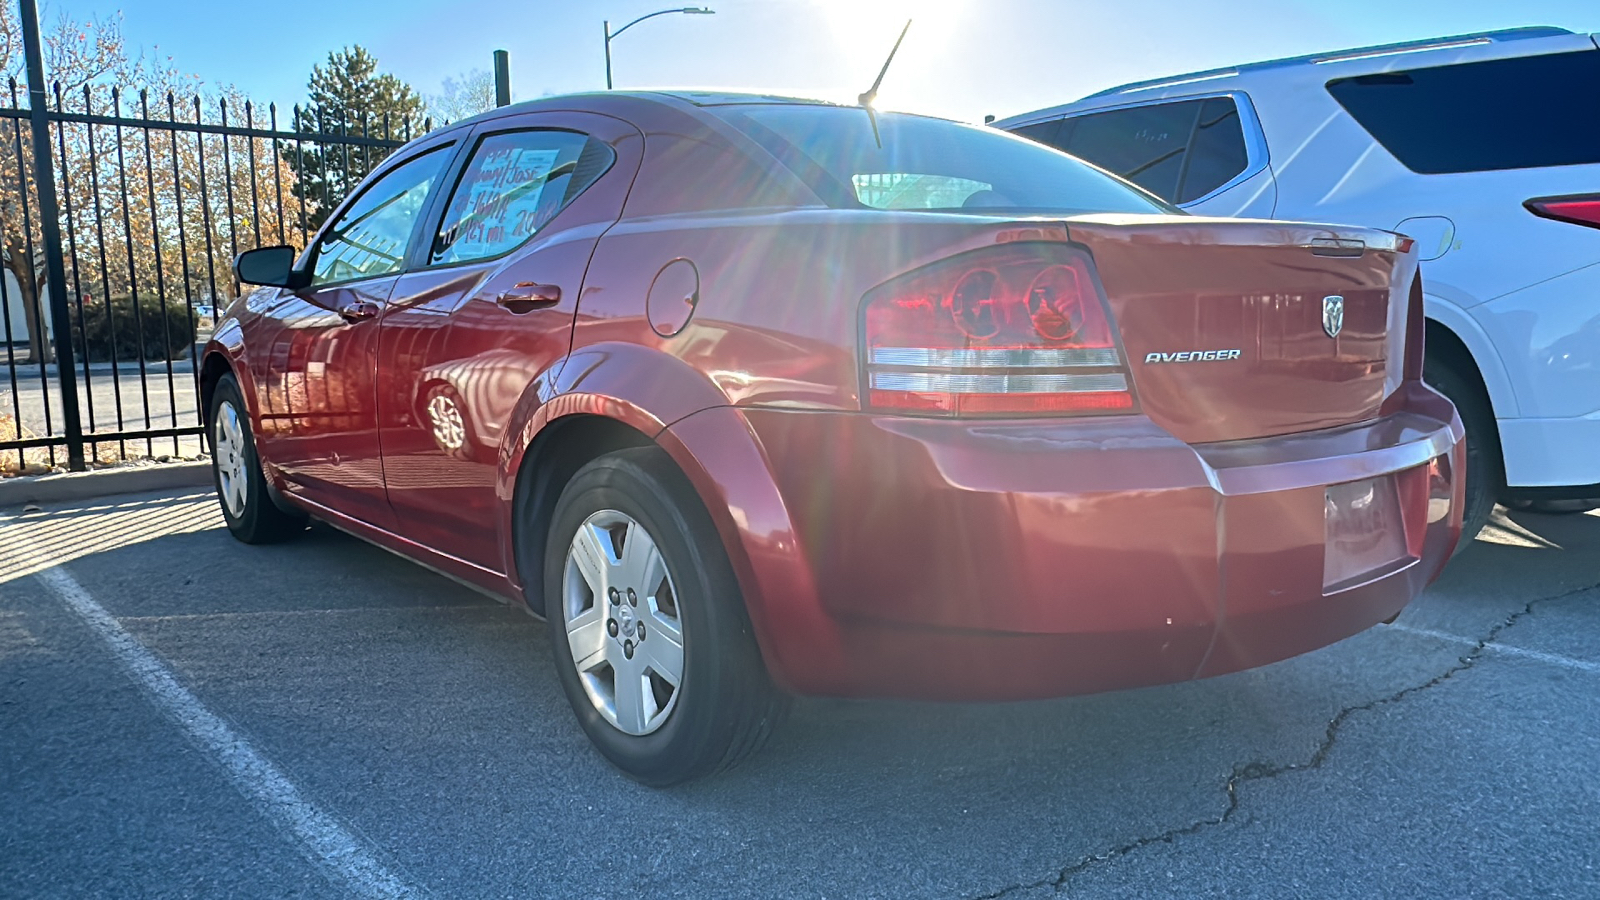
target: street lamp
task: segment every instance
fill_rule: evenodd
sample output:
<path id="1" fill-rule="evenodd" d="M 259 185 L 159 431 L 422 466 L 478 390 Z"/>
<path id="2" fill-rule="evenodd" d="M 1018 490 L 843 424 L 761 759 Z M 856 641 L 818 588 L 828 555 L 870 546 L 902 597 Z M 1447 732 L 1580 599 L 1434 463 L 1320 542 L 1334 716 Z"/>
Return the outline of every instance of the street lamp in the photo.
<path id="1" fill-rule="evenodd" d="M 608 21 L 603 22 L 605 38 L 606 83 L 607 91 L 613 88 L 611 66 L 610 41 L 634 25 L 640 22 L 653 17 L 667 14 L 713 15 L 715 10 L 705 7 L 685 7 L 679 8 L 665 9 L 642 16 L 624 25 L 615 32 L 610 31 Z"/>

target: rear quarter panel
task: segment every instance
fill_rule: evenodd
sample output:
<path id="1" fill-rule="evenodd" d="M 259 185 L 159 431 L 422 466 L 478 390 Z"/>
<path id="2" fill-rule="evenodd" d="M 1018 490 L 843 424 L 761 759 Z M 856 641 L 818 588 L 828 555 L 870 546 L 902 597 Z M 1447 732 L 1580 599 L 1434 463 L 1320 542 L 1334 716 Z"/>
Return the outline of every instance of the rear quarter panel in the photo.
<path id="1" fill-rule="evenodd" d="M 680 360 L 709 380 L 728 405 L 845 410 L 859 409 L 857 340 L 860 302 L 866 291 L 891 277 L 953 254 L 995 243 L 1025 229 L 1014 220 L 917 213 L 804 209 L 787 211 L 715 212 L 681 216 L 623 220 L 603 238 L 593 258 L 577 320 L 574 349 L 615 341 L 638 345 Z M 658 271 L 675 258 L 692 260 L 700 274 L 699 300 L 687 325 L 670 338 L 655 334 L 645 316 L 645 298 Z"/>

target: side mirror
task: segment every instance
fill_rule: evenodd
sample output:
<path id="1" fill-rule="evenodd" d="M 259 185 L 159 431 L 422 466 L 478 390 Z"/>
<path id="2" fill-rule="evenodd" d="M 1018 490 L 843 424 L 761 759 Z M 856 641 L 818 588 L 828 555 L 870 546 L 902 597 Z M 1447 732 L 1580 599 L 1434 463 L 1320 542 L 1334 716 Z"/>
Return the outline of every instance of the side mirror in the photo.
<path id="1" fill-rule="evenodd" d="M 304 286 L 301 274 L 293 269 L 297 251 L 292 246 L 280 245 L 249 250 L 239 253 L 234 262 L 234 271 L 237 278 L 242 283 L 295 289 Z"/>

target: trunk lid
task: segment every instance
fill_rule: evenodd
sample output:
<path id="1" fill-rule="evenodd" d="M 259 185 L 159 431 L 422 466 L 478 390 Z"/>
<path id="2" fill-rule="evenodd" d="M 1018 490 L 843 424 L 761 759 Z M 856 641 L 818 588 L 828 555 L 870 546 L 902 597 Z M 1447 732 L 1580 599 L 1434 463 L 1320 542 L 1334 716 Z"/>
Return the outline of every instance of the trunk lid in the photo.
<path id="1" fill-rule="evenodd" d="M 1401 382 L 1408 294 L 1417 263 L 1408 239 L 1385 231 L 1279 222 L 1151 216 L 1093 216 L 1069 220 L 1070 237 L 1090 249 L 1122 339 L 1132 380 L 1144 413 L 1183 441 L 1197 443 L 1255 438 L 1346 425 L 1376 418 L 1383 400 Z"/>

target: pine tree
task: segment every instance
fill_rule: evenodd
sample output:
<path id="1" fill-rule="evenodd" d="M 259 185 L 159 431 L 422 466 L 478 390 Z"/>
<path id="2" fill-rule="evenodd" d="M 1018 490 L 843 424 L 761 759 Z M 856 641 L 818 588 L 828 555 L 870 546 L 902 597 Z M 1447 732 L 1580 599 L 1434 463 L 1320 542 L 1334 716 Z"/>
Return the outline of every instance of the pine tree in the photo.
<path id="1" fill-rule="evenodd" d="M 377 138 L 408 139 L 424 132 L 423 98 L 411 87 L 391 74 L 378 74 L 376 58 L 358 44 L 329 54 L 327 64 L 314 66 L 308 83 L 309 101 L 306 106 L 295 108 L 294 129 L 301 132 Z M 294 193 L 305 204 L 311 221 L 319 227 L 336 204 L 392 151 L 387 147 L 340 143 L 326 144 L 307 142 L 299 146 L 285 148 L 283 152 L 296 174 Z"/>

